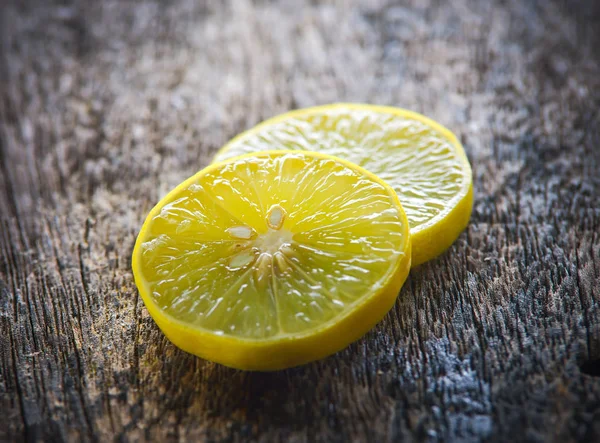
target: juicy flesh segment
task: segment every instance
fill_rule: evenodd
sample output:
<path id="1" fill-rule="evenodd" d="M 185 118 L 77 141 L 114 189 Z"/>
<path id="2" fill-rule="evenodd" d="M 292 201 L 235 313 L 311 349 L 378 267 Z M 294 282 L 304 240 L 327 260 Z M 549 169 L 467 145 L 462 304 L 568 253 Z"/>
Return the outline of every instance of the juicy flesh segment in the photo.
<path id="1" fill-rule="evenodd" d="M 416 229 L 443 215 L 453 203 L 466 194 L 469 179 L 465 177 L 464 160 L 449 140 L 435 128 L 419 120 L 409 117 L 402 117 L 394 113 L 369 109 L 337 107 L 333 106 L 309 110 L 272 123 L 268 122 L 236 138 L 215 156 L 215 162 L 247 153 L 272 149 L 303 150 L 321 152 L 348 160 L 379 176 L 397 192 L 412 229 Z"/>
<path id="2" fill-rule="evenodd" d="M 261 339 L 312 330 L 345 313 L 388 278 L 407 240 L 403 216 L 387 188 L 336 160 L 294 153 L 285 153 L 227 162 L 205 174 L 198 174 L 193 182 L 180 190 L 151 220 L 141 254 L 143 276 L 154 302 L 167 314 L 190 325 L 220 334 L 255 339 Z"/>

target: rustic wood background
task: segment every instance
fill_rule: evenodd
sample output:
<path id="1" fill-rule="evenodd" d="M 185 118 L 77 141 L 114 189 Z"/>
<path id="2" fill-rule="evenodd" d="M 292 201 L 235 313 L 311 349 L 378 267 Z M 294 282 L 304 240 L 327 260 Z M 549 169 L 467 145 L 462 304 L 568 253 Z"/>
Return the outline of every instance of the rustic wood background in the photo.
<path id="1" fill-rule="evenodd" d="M 399 441 L 600 441 L 600 1 L 453 0 L 371 1 L 251 1 L 4 0 L 0 12 L 0 440 L 97 441 Z M 403 106 L 429 115 L 455 131 L 463 142 L 474 167 L 475 205 L 470 227 L 445 255 L 413 271 L 390 315 L 363 339 L 333 357 L 306 366 L 275 373 L 248 373 L 231 370 L 183 353 L 167 341 L 147 313 L 133 283 L 129 260 L 137 231 L 150 208 L 167 191 L 208 163 L 212 153 L 231 137 L 267 117 L 291 109 L 335 101 L 354 101 Z"/>

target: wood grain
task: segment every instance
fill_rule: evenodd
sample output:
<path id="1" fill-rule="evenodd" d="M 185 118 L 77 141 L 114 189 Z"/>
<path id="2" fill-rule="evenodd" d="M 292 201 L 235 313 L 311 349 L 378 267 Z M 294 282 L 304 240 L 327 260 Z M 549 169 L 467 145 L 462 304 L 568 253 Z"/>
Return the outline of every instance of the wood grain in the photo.
<path id="1" fill-rule="evenodd" d="M 0 6 L 0 426 L 1 441 L 401 441 L 600 441 L 600 5 L 596 1 L 440 0 L 336 2 L 282 1 L 74 1 L 14 0 Z M 131 279 L 130 257 L 137 231 L 151 206 L 172 187 L 207 164 L 213 152 L 232 136 L 265 118 L 290 109 L 335 101 L 355 101 L 402 106 L 434 117 L 459 135 L 473 164 L 476 196 L 471 225 L 445 255 L 412 271 L 396 305 L 382 323 L 355 344 L 328 359 L 291 370 L 267 374 L 238 372 L 189 356 L 169 343 L 151 320 Z"/>

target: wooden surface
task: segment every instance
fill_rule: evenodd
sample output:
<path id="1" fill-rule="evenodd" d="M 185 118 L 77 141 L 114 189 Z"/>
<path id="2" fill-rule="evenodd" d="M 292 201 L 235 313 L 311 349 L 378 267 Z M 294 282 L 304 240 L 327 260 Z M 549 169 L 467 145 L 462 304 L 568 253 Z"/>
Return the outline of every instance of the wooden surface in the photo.
<path id="1" fill-rule="evenodd" d="M 600 2 L 431 0 L 350 2 L 94 1 L 15 0 L 1 3 L 0 27 L 0 440 L 94 441 L 373 441 L 600 441 Z M 189 356 L 169 343 L 153 322 L 134 288 L 129 261 L 137 231 L 151 206 L 172 187 L 207 164 L 212 153 L 229 138 L 265 118 L 290 109 L 335 101 L 355 101 L 397 105 L 427 114 L 457 132 L 475 169 L 475 206 L 470 227 L 444 256 L 412 271 L 394 309 L 368 336 L 333 357 L 296 369 L 267 374 L 238 372 Z"/>

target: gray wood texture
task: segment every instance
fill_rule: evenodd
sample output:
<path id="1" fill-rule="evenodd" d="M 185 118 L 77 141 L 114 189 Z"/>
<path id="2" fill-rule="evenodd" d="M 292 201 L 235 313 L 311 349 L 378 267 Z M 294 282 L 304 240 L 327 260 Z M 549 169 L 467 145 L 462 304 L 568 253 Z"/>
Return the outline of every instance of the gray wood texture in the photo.
<path id="1" fill-rule="evenodd" d="M 5 441 L 404 441 L 600 441 L 600 1 L 455 0 L 365 1 L 102 1 L 13 0 L 0 5 L 0 440 Z M 263 119 L 291 109 L 335 101 L 353 101 L 395 105 L 422 112 L 455 131 L 464 144 L 474 169 L 475 203 L 471 224 L 452 248 L 439 258 L 413 270 L 391 313 L 359 342 L 323 361 L 276 373 L 243 373 L 203 361 L 173 347 L 155 325 L 136 292 L 129 260 L 137 231 L 151 206 L 171 188 L 210 162 L 210 155 L 231 137 Z"/>

